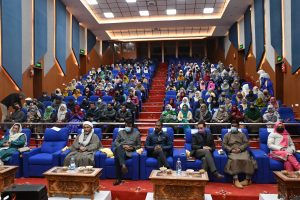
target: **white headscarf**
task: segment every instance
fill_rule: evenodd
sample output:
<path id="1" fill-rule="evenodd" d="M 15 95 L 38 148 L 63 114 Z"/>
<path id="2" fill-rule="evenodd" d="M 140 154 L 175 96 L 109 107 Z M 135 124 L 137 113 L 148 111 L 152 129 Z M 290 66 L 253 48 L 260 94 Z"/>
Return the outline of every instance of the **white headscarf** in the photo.
<path id="1" fill-rule="evenodd" d="M 10 128 L 9 133 L 9 142 L 11 142 L 17 140 L 20 136 L 24 135 L 25 137 L 25 142 L 24 147 L 27 145 L 26 140 L 27 142 L 26 134 L 22 133 L 22 125 L 20 123 L 16 123 Z M 17 125 L 19 126 L 19 129 L 17 133 L 15 133 L 11 130 L 13 130 L 13 126 L 14 126 Z"/>
<path id="2" fill-rule="evenodd" d="M 65 119 L 67 112 L 67 108 L 66 104 L 61 104 L 59 107 L 57 114 L 57 120 L 59 121 L 63 121 Z M 63 111 L 61 111 L 62 106 L 63 107 L 66 109 Z"/>
<path id="3" fill-rule="evenodd" d="M 86 125 L 90 126 L 92 129 L 90 133 L 88 135 L 84 141 L 84 134 L 85 136 L 84 129 L 82 129 L 82 131 L 79 137 L 79 141 L 77 141 L 81 144 L 79 145 L 86 146 L 89 144 L 89 143 L 91 139 L 94 132 L 93 125 L 90 121 L 85 121 L 84 123 L 83 121 L 83 126 Z"/>

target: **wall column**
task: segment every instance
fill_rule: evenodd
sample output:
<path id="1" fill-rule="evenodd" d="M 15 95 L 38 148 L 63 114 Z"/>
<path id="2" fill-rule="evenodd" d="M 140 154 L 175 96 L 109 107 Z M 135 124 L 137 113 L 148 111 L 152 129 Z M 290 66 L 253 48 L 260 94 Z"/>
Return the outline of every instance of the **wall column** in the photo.
<path id="1" fill-rule="evenodd" d="M 192 40 L 190 40 L 189 43 L 189 57 L 192 57 L 192 52 L 193 54 L 192 49 Z"/>
<path id="2" fill-rule="evenodd" d="M 151 44 L 149 40 L 148 42 L 148 57 L 150 60 L 151 56 Z"/>
<path id="3" fill-rule="evenodd" d="M 175 55 L 177 59 L 178 57 L 178 41 L 176 41 L 176 45 L 175 50 L 176 48 Z"/>

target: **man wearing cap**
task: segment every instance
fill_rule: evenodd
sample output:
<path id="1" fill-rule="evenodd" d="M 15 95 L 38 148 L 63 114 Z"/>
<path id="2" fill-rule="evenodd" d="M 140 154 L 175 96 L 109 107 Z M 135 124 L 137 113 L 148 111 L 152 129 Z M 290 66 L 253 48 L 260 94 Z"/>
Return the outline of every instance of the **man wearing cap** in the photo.
<path id="1" fill-rule="evenodd" d="M 94 155 L 97 150 L 102 147 L 102 146 L 101 142 L 96 134 L 94 134 L 93 124 L 89 121 L 85 121 L 84 123 L 83 121 L 83 126 L 82 133 L 78 136 L 77 137 L 74 142 L 70 148 L 71 152 L 66 157 L 64 161 L 64 166 L 69 166 L 71 158 L 74 157 L 76 166 L 94 166 L 95 164 Z"/>
<path id="2" fill-rule="evenodd" d="M 0 102 L 0 106 L 2 115 L 1 122 L 4 122 L 8 115 L 8 109 L 11 105 L 13 107 L 15 103 L 18 103 L 22 108 L 22 105 L 21 100 L 25 98 L 25 97 L 24 93 L 20 92 L 21 93 L 14 93 L 10 94 L 7 96 Z"/>

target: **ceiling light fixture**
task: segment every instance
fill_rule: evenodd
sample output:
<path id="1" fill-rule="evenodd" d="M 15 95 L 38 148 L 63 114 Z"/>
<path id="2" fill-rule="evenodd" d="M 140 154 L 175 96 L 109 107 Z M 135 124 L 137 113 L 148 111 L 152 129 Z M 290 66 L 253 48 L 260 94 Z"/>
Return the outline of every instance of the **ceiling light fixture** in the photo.
<path id="1" fill-rule="evenodd" d="M 142 10 L 144 11 L 139 11 L 140 16 L 149 16 L 149 11 L 147 10 Z"/>
<path id="2" fill-rule="evenodd" d="M 86 0 L 89 5 L 97 5 L 98 4 L 97 0 Z"/>
<path id="3" fill-rule="evenodd" d="M 110 12 L 106 12 L 105 14 L 104 12 L 104 17 L 107 18 L 114 18 L 114 14 Z"/>
<path id="4" fill-rule="evenodd" d="M 167 15 L 176 15 L 177 11 L 176 13 L 176 9 L 167 9 L 166 13 L 167 11 Z"/>
<path id="5" fill-rule="evenodd" d="M 126 0 L 127 3 L 135 3 L 137 1 L 135 0 Z"/>
<path id="6" fill-rule="evenodd" d="M 214 9 L 215 8 L 204 8 L 203 13 L 205 14 L 209 14 L 213 13 Z"/>

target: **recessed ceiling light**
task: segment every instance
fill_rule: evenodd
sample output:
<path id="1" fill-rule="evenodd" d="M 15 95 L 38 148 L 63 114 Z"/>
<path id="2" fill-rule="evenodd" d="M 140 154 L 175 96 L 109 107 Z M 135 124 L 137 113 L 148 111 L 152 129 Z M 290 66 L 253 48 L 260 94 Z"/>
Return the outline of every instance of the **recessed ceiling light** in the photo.
<path id="1" fill-rule="evenodd" d="M 204 8 L 203 13 L 205 14 L 209 14 L 213 13 L 214 9 L 215 8 Z"/>
<path id="2" fill-rule="evenodd" d="M 176 9 L 167 9 L 166 13 L 167 11 L 167 15 L 176 15 Z"/>
<path id="3" fill-rule="evenodd" d="M 107 13 L 104 13 L 105 18 L 114 18 L 114 14 L 110 12 L 105 12 Z"/>
<path id="4" fill-rule="evenodd" d="M 86 0 L 89 5 L 97 5 L 98 4 L 97 0 Z"/>
<path id="5" fill-rule="evenodd" d="M 142 10 L 144 11 L 139 11 L 140 16 L 149 16 L 149 11 L 147 10 Z"/>
<path id="6" fill-rule="evenodd" d="M 135 3 L 137 1 L 135 0 L 126 0 L 127 3 Z"/>

